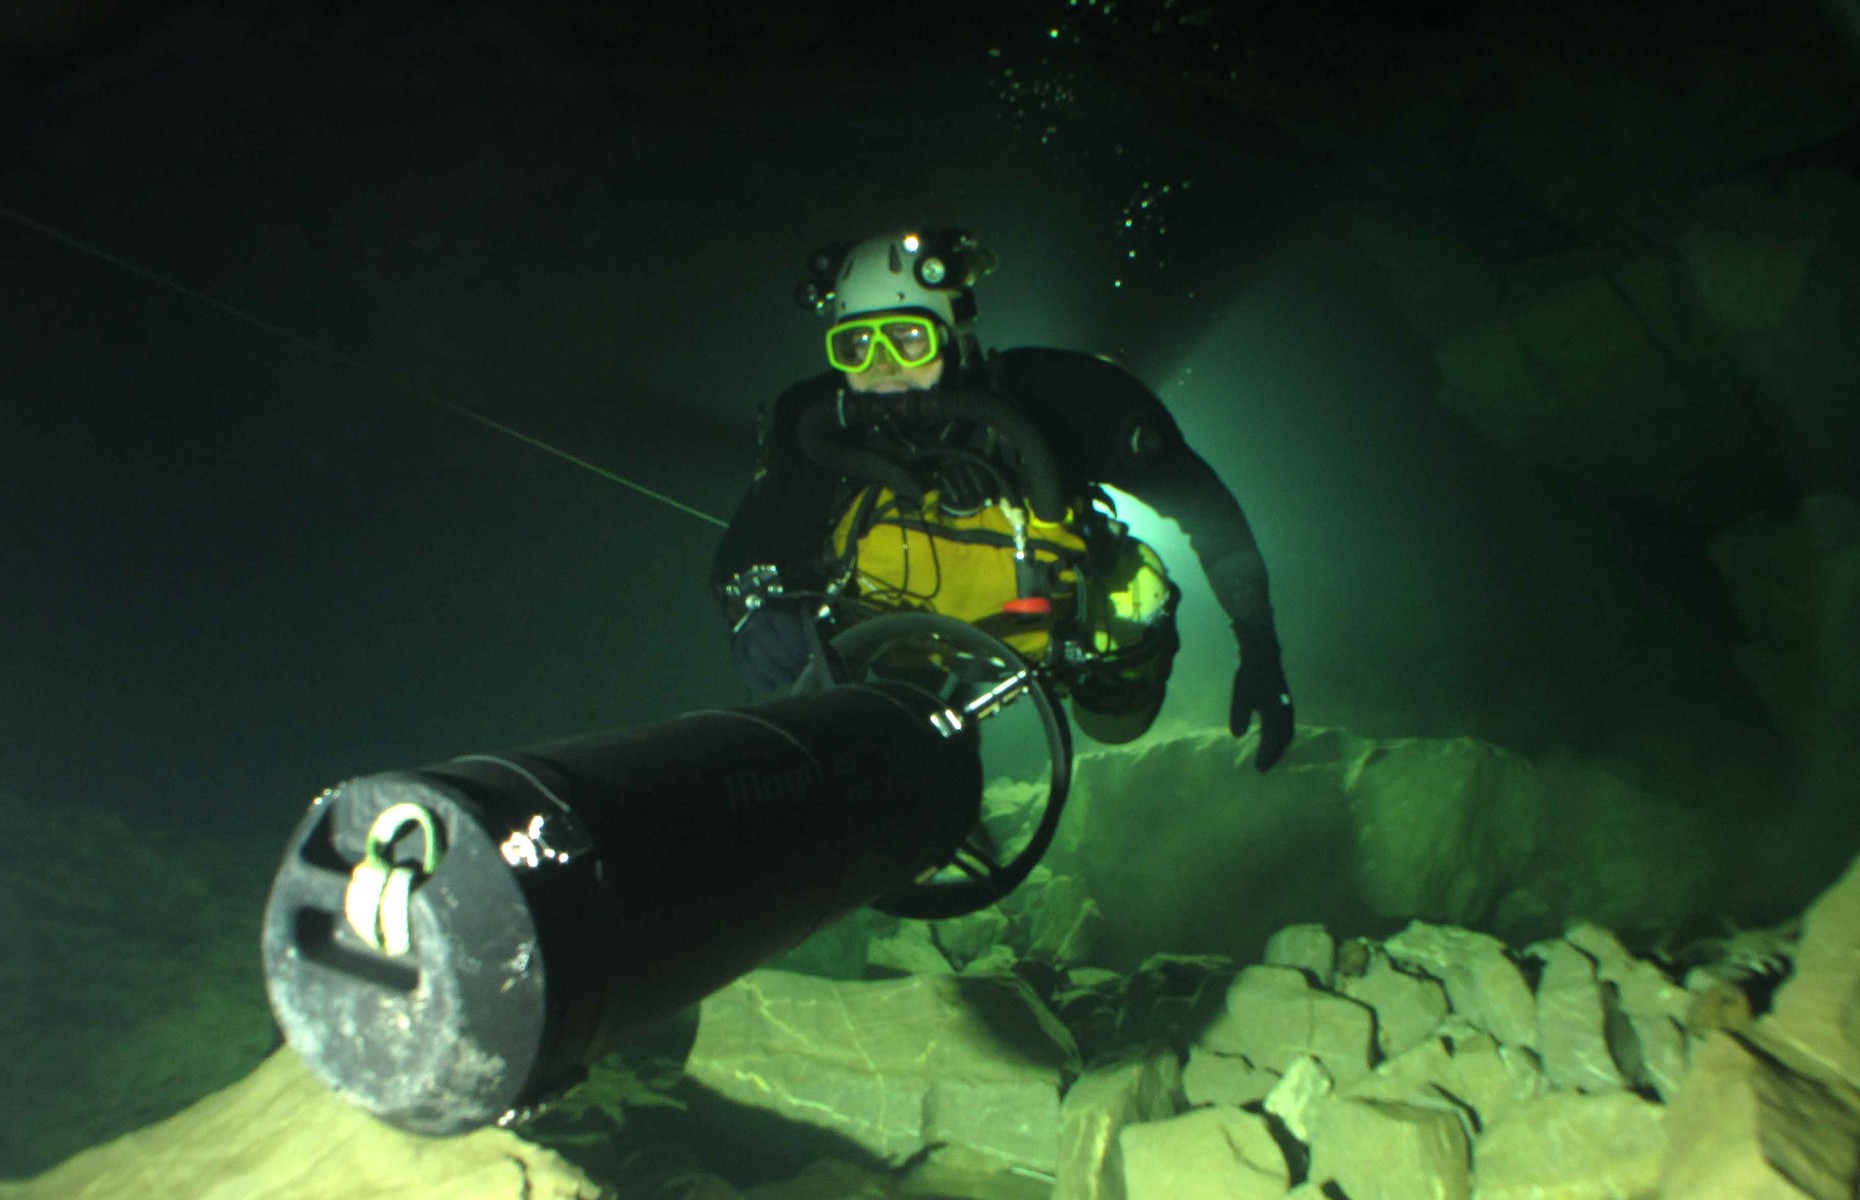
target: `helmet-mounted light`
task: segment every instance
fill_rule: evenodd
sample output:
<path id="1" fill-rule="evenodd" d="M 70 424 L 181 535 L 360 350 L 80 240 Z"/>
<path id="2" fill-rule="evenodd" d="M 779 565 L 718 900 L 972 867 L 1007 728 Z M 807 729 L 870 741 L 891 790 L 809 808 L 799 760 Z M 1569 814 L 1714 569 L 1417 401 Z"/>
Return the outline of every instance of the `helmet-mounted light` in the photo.
<path id="1" fill-rule="evenodd" d="M 808 278 L 797 287 L 793 296 L 802 308 L 835 318 L 888 308 L 923 307 L 959 324 L 973 318 L 974 306 L 970 290 L 977 280 L 998 267 L 998 258 L 963 230 L 931 230 L 832 245 L 815 250 L 807 259 Z M 910 269 L 896 289 L 884 280 L 902 271 L 907 257 Z M 913 300 L 912 285 L 921 290 Z M 862 254 L 855 264 L 848 260 Z"/>
<path id="2" fill-rule="evenodd" d="M 793 293 L 797 304 L 804 309 L 817 313 L 824 313 L 830 304 L 832 296 L 831 291 L 823 291 L 819 285 L 810 279 L 799 284 Z"/>

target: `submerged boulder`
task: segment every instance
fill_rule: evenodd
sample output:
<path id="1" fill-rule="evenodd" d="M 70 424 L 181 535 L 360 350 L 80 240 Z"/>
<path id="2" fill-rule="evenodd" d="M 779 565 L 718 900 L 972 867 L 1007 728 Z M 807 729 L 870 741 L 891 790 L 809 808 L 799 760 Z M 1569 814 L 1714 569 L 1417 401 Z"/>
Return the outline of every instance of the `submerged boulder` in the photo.
<path id="1" fill-rule="evenodd" d="M 1157 946 L 1254 962 L 1267 958 L 1267 939 L 1291 926 L 1360 932 L 1408 919 L 1491 930 L 1516 941 L 1542 937 L 1581 919 L 1618 927 L 1659 926 L 1707 906 L 1717 858 L 1701 816 L 1594 763 L 1535 760 L 1470 738 L 1372 740 L 1335 730 L 1303 729 L 1290 755 L 1266 777 L 1252 770 L 1248 745 L 1220 729 L 1148 744 L 1141 750 L 1080 755 L 1073 797 L 1050 861 L 1057 876 L 1075 876 L 1096 904 L 1089 918 L 1096 963 L 1129 970 Z M 1323 946 L 1287 940 L 1270 954 L 1328 986 Z"/>
<path id="2" fill-rule="evenodd" d="M 1023 1167 L 1051 1173 L 1057 1165 L 1061 1094 L 1078 1064 L 1071 1038 L 1026 986 L 1013 976 L 940 975 L 862 982 L 837 981 L 764 970 L 750 973 L 705 999 L 686 1069 L 692 1079 L 729 1100 L 844 1136 L 884 1161 L 903 1162 L 932 1147 L 979 1164 Z"/>
<path id="3" fill-rule="evenodd" d="M 190 1200 L 204 1196 L 236 1196 L 244 1200 L 344 1200 L 359 1196 L 391 1196 L 403 1200 L 594 1200 L 603 1192 L 587 1175 L 557 1154 L 500 1129 L 482 1129 L 460 1137 L 437 1139 L 395 1130 L 336 1096 L 288 1050 L 280 1050 L 244 1079 L 168 1119 L 82 1153 L 30 1181 L 0 1185 L 3 1200 Z"/>

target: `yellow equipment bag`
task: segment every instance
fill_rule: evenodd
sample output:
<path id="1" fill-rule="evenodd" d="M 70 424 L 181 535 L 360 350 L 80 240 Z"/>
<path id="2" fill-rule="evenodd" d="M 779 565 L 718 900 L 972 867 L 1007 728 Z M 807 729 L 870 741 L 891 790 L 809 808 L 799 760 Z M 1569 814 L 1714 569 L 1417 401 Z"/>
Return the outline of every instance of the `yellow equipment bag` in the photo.
<path id="1" fill-rule="evenodd" d="M 1091 649 L 1100 654 L 1110 654 L 1140 645 L 1160 618 L 1170 611 L 1172 586 L 1161 558 L 1147 543 L 1127 535 L 1121 539 L 1115 559 L 1091 592 L 1082 624 L 1091 631 Z"/>
<path id="2" fill-rule="evenodd" d="M 1060 522 L 1043 522 L 1028 509 L 995 499 L 970 515 L 953 515 L 942 510 L 938 490 L 929 490 L 921 511 L 898 500 L 890 489 L 871 485 L 853 496 L 831 535 L 830 547 L 836 561 L 852 563 L 853 596 L 886 611 L 923 611 L 952 617 L 974 625 L 1034 661 L 1046 653 L 1054 626 L 1072 615 L 1087 549 L 1071 509 Z M 1023 539 L 1029 571 L 1017 565 L 1016 547 Z M 1049 601 L 1048 611 L 1013 611 L 1038 609 L 1038 598 Z"/>

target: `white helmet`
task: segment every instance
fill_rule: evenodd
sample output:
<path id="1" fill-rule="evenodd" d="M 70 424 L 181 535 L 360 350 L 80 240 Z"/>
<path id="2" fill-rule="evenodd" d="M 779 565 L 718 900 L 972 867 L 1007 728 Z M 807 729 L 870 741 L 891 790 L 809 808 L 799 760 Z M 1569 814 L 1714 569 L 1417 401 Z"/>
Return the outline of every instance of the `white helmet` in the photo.
<path id="1" fill-rule="evenodd" d="M 810 259 L 810 278 L 797 292 L 798 301 L 836 322 L 865 313 L 911 308 L 930 312 L 952 330 L 962 330 L 974 320 L 975 304 L 971 288 L 976 280 L 996 267 L 998 260 L 964 231 L 899 231 L 817 251 Z"/>
<path id="2" fill-rule="evenodd" d="M 912 308 L 929 310 L 952 329 L 957 323 L 951 302 L 953 292 L 946 288 L 927 286 L 916 273 L 925 260 L 924 243 L 918 235 L 904 233 L 883 235 L 860 242 L 847 253 L 834 280 L 831 319 L 836 322 L 855 315 L 892 309 Z"/>

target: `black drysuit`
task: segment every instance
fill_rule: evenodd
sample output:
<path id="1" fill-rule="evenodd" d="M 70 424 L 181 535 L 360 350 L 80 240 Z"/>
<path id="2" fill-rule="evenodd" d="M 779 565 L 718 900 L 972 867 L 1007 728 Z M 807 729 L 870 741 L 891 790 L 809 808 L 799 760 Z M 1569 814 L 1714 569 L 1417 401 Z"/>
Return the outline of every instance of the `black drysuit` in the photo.
<path id="1" fill-rule="evenodd" d="M 1015 401 L 1046 439 L 1059 468 L 1062 495 L 1073 498 L 1096 482 L 1127 492 L 1178 523 L 1199 559 L 1220 604 L 1245 643 L 1250 633 L 1271 638 L 1276 650 L 1265 565 L 1241 507 L 1208 464 L 1186 445 L 1171 414 L 1151 391 L 1122 368 L 1086 353 L 1048 348 L 1016 348 L 992 356 L 990 389 Z M 786 590 L 818 590 L 825 585 L 826 539 L 845 497 L 840 476 L 808 459 L 799 445 L 797 429 L 801 414 L 815 401 L 832 397 L 844 379 L 831 370 L 790 387 L 777 399 L 768 428 L 756 479 L 733 516 L 716 553 L 711 584 L 720 596 L 723 585 L 750 564 L 775 564 Z"/>

